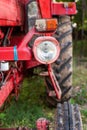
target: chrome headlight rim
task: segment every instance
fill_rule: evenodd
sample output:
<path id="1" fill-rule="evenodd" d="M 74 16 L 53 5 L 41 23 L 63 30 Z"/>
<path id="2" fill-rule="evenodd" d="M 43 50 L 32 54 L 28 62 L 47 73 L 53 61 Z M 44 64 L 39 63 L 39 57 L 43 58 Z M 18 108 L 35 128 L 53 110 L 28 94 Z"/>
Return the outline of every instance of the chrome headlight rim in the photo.
<path id="1" fill-rule="evenodd" d="M 56 61 L 59 56 L 60 52 L 60 48 L 59 43 L 54 37 L 48 36 L 42 36 L 44 37 L 39 37 L 35 40 L 34 44 L 33 49 L 34 56 L 37 61 L 43 64 L 50 64 Z M 48 41 L 52 43 L 53 45 L 54 47 L 55 45 L 56 50 L 56 54 L 53 59 L 52 59 L 48 61 L 44 61 L 39 58 L 41 57 L 38 57 L 37 50 L 38 46 L 44 42 L 48 42 Z"/>

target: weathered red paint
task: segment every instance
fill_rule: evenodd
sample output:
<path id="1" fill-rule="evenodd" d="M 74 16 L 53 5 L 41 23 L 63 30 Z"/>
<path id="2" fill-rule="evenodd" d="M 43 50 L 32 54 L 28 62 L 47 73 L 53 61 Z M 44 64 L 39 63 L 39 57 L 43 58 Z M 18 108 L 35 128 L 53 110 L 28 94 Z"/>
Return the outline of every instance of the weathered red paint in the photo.
<path id="1" fill-rule="evenodd" d="M 33 28 L 34 29 L 30 29 L 32 30 L 28 32 L 19 44 L 17 44 L 17 50 L 16 50 L 18 55 L 18 59 L 19 61 L 22 60 L 22 61 L 25 60 L 31 60 L 32 58 L 32 54 L 31 49 L 27 46 L 29 45 L 27 45 L 35 33 L 35 29 Z M 14 61 L 14 46 L 12 47 L 0 47 L 0 61 L 4 60 L 9 61 Z"/>
<path id="2" fill-rule="evenodd" d="M 28 46 L 27 45 L 34 35 L 34 34 L 38 34 L 40 33 L 36 33 L 36 32 L 35 28 L 32 28 L 24 37 L 22 41 L 18 44 L 18 47 L 21 48 Z"/>
<path id="3" fill-rule="evenodd" d="M 0 61 L 6 60 L 7 61 L 15 61 L 14 52 L 14 47 L 2 47 L 4 48 L 0 47 Z M 19 61 L 22 60 L 20 61 L 25 60 L 23 61 L 27 60 L 31 60 L 32 58 L 32 53 L 30 48 L 28 47 L 23 47 L 25 48 L 20 48 L 22 49 L 17 48 L 18 59 Z"/>
<path id="4" fill-rule="evenodd" d="M 16 41 L 11 41 L 14 42 L 15 42 L 17 47 L 17 51 L 16 49 L 18 56 L 18 61 L 24 61 L 27 60 L 25 61 L 29 60 L 27 61 L 32 60 L 33 56 L 31 48 L 30 49 L 28 45 L 29 43 L 29 42 L 32 38 L 34 34 L 41 34 L 38 32 L 36 32 L 35 28 L 33 28 L 23 37 L 21 37 L 22 40 L 18 39 L 16 40 L 16 36 L 14 40 Z M 9 61 L 14 61 L 14 46 L 10 47 L 0 47 L 0 61 L 4 60 Z M 47 32 L 46 34 L 40 33 L 43 35 L 47 35 Z M 13 43 L 12 43 L 12 45 L 16 45 Z M 54 33 L 50 33 L 51 35 Z M 18 42 L 19 40 L 19 44 Z M 49 36 L 49 33 L 48 34 Z"/>
<path id="5" fill-rule="evenodd" d="M 22 11 L 21 4 L 18 3 L 18 0 L 3 0 L 1 1 L 0 2 L 0 11 L 1 9 L 0 14 L 0 26 L 18 26 L 23 24 L 23 13 L 22 15 L 23 12 Z"/>
<path id="6" fill-rule="evenodd" d="M 48 1 L 44 0 L 38 0 L 41 14 L 42 16 L 42 18 L 51 18 L 51 0 L 46 0 Z"/>
<path id="7" fill-rule="evenodd" d="M 41 65 L 41 63 L 40 63 L 34 59 L 28 61 L 27 60 L 25 65 L 26 69 L 28 69 Z"/>
<path id="8" fill-rule="evenodd" d="M 4 84 L 0 89 L 0 107 L 1 107 L 7 98 L 15 87 L 14 80 L 14 75 L 13 75 L 9 78 L 8 82 L 7 80 L 5 84 L 4 82 Z M 23 77 L 22 73 L 21 76 L 18 72 L 17 70 L 16 72 L 16 77 L 15 81 L 16 79 L 16 84 L 18 84 L 22 81 Z"/>
<path id="9" fill-rule="evenodd" d="M 14 82 L 13 78 L 13 76 L 9 81 L 5 83 L 5 86 L 4 84 L 0 90 L 0 107 L 1 107 L 7 98 L 14 88 L 13 80 Z"/>
<path id="10" fill-rule="evenodd" d="M 71 8 L 66 8 L 64 7 L 64 3 L 58 2 L 52 2 L 51 5 L 51 11 L 52 15 L 73 15 L 77 13 L 76 6 L 75 2 L 73 2 L 73 7 Z"/>
<path id="11" fill-rule="evenodd" d="M 48 70 L 49 76 L 52 82 L 56 95 L 58 99 L 61 99 L 61 95 L 62 93 L 59 85 L 56 79 L 52 69 L 51 64 L 48 65 Z"/>

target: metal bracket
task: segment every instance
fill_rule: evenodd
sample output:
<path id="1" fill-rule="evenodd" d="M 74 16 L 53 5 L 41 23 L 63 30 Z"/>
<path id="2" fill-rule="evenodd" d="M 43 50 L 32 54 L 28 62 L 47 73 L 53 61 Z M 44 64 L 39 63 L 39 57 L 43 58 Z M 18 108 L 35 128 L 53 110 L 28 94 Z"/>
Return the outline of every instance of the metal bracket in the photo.
<path id="1" fill-rule="evenodd" d="M 59 85 L 54 74 L 50 63 L 48 66 L 48 72 L 53 85 L 56 95 L 58 99 L 61 99 L 61 95 L 62 93 Z"/>

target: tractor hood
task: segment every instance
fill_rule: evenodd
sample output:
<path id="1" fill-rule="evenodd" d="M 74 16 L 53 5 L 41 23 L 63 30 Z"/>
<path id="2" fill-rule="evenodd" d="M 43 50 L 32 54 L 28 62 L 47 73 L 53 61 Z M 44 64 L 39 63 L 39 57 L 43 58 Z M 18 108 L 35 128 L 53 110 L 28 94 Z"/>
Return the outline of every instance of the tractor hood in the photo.
<path id="1" fill-rule="evenodd" d="M 21 19 L 23 19 L 22 14 L 22 7 L 21 3 L 18 2 L 18 0 L 0 0 L 0 26 L 18 26 L 22 25 L 23 20 Z"/>

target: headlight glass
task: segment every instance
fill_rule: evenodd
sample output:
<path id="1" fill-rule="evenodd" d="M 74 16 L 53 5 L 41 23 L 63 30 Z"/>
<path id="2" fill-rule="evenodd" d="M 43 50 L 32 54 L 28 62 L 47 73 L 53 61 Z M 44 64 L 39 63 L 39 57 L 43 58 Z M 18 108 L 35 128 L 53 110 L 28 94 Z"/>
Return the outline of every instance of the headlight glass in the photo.
<path id="1" fill-rule="evenodd" d="M 37 52 L 35 53 L 37 53 L 37 57 L 43 62 L 48 62 L 54 59 L 56 55 L 57 51 L 56 46 L 50 41 L 43 41 L 43 42 L 39 44 L 37 48 Z"/>
<path id="2" fill-rule="evenodd" d="M 33 49 L 34 56 L 37 61 L 43 64 L 50 64 L 56 61 L 60 53 L 60 47 L 59 43 L 54 37 L 48 36 L 41 36 L 43 37 L 39 37 L 35 40 L 34 44 Z"/>

